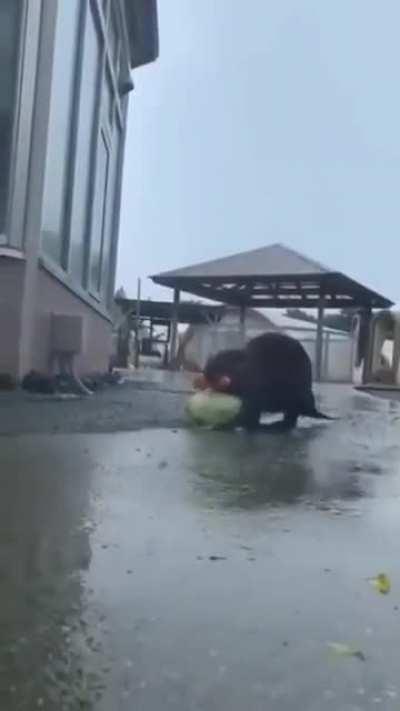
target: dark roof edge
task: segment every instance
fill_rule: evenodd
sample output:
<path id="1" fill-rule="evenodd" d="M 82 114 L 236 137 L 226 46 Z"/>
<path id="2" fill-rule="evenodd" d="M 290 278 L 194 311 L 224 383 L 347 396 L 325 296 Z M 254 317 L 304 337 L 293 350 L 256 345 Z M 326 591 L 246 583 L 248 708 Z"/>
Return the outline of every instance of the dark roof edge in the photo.
<path id="1" fill-rule="evenodd" d="M 352 284 L 356 287 L 360 289 L 368 291 L 372 295 L 381 301 L 386 303 L 388 308 L 392 307 L 396 304 L 392 300 L 384 296 L 375 290 L 365 286 L 360 282 L 348 276 L 342 272 L 334 272 L 333 275 L 341 278 Z"/>
<path id="2" fill-rule="evenodd" d="M 177 276 L 171 275 L 167 272 L 150 276 L 149 277 L 154 283 L 169 288 L 180 288 L 185 292 L 185 287 L 189 287 L 188 293 L 196 293 L 191 291 L 190 287 L 200 283 L 205 280 L 211 284 L 219 283 L 224 280 L 236 280 L 243 283 L 260 280 L 260 275 L 237 276 L 233 275 L 223 277 L 213 276 Z M 266 275 L 266 279 L 274 279 L 295 278 L 301 281 L 303 279 L 313 279 L 322 283 L 328 278 L 337 278 L 357 289 L 370 295 L 373 301 L 379 302 L 379 306 L 371 306 L 375 309 L 389 309 L 393 307 L 395 303 L 374 290 L 338 271 L 319 274 L 285 275 Z M 210 295 L 210 299 L 215 298 Z"/>
<path id="3" fill-rule="evenodd" d="M 217 283 L 225 281 L 237 281 L 242 283 L 254 281 L 258 281 L 265 279 L 281 281 L 289 278 L 296 279 L 310 279 L 321 280 L 322 277 L 331 276 L 334 272 L 319 273 L 315 272 L 293 273 L 289 272 L 280 274 L 254 274 L 250 273 L 245 275 L 234 273 L 223 275 L 210 275 L 206 274 L 200 275 L 189 275 L 172 272 L 167 272 L 147 276 L 154 282 L 157 283 L 178 281 L 187 282 L 192 280 L 198 282 L 204 281 Z"/>
<path id="4" fill-rule="evenodd" d="M 131 67 L 134 69 L 155 61 L 159 55 L 159 42 L 158 23 L 157 0 L 125 0 L 126 13 L 128 26 L 128 34 L 130 47 L 131 61 Z"/>

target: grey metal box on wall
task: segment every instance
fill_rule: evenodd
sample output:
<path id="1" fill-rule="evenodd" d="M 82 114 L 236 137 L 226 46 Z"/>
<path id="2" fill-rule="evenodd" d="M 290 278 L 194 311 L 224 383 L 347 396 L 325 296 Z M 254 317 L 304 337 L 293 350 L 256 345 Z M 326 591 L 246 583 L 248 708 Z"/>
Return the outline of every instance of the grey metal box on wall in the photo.
<path id="1" fill-rule="evenodd" d="M 52 352 L 59 352 L 77 354 L 82 353 L 84 345 L 84 320 L 81 315 L 59 314 L 51 314 L 51 320 L 50 343 Z"/>

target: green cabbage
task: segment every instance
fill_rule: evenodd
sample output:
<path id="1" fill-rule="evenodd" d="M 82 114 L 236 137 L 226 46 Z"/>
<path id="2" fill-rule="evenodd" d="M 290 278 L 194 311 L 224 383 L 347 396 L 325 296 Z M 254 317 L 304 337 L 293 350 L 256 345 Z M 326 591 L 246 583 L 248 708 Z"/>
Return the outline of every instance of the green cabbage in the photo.
<path id="1" fill-rule="evenodd" d="M 186 409 L 189 416 L 197 425 L 215 427 L 227 425 L 233 421 L 239 413 L 241 408 L 241 400 L 235 396 L 213 392 L 199 392 L 192 396 L 188 401 Z"/>

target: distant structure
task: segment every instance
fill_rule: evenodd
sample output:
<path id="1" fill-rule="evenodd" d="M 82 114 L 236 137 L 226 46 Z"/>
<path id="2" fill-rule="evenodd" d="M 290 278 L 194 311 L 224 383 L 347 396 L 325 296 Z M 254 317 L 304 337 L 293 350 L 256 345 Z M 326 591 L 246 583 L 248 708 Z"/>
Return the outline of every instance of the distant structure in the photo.
<path id="1" fill-rule="evenodd" d="M 391 301 L 340 272 L 332 270 L 281 244 L 275 244 L 266 247 L 152 276 L 154 283 L 174 289 L 174 309 L 171 342 L 171 359 L 174 360 L 177 350 L 177 317 L 181 291 L 239 308 L 242 337 L 244 343 L 246 328 L 246 312 L 248 308 L 265 309 L 312 308 L 318 311 L 315 344 L 315 379 L 322 380 L 323 362 L 323 329 L 324 313 L 326 309 L 361 309 L 369 321 L 373 310 L 392 307 Z"/>
<path id="2" fill-rule="evenodd" d="M 177 366 L 189 371 L 197 372 L 202 370 L 209 356 L 223 349 L 240 348 L 242 344 L 242 336 L 239 324 L 240 310 L 234 307 L 225 307 L 219 320 L 211 324 L 204 323 L 189 326 L 179 339 Z M 315 360 L 317 329 L 315 324 L 293 319 L 278 310 L 269 311 L 268 314 L 249 308 L 246 317 L 246 341 L 268 331 L 280 331 L 295 338 L 301 342 L 310 357 L 315 372 Z M 352 370 L 354 345 L 351 335 L 324 326 L 323 333 L 322 366 L 321 375 L 323 381 L 346 383 L 352 382 Z"/>
<path id="3" fill-rule="evenodd" d="M 241 348 L 243 344 L 241 332 L 238 325 L 239 309 L 232 307 L 225 307 L 222 312 L 220 318 L 212 323 L 201 323 L 190 325 L 180 337 L 177 358 L 177 367 L 197 373 L 203 369 L 209 356 L 221 350 Z M 269 318 L 256 310 L 249 309 L 246 322 L 246 339 L 251 338 L 271 330 L 278 330 Z"/>
<path id="4" fill-rule="evenodd" d="M 369 331 L 365 353 L 365 375 L 362 380 L 359 372 L 355 371 L 355 378 L 356 384 L 367 390 L 374 392 L 385 391 L 397 391 L 397 398 L 400 391 L 400 313 L 397 309 L 392 311 L 384 310 L 374 315 Z M 355 326 L 356 332 L 360 327 L 360 323 L 356 322 Z"/>

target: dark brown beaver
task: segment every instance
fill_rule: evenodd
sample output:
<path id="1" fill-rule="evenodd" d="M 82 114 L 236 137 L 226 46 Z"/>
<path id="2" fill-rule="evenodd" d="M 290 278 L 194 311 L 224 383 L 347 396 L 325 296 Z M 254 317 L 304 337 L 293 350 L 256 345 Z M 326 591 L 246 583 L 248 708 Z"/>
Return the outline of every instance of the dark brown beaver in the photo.
<path id="1" fill-rule="evenodd" d="M 198 386 L 235 395 L 242 399 L 243 405 L 238 419 L 231 426 L 241 426 L 249 430 L 260 428 L 260 415 L 265 412 L 272 413 L 282 412 L 284 417 L 281 421 L 262 427 L 274 431 L 285 431 L 295 427 L 299 416 L 305 416 L 318 419 L 333 419 L 317 411 L 312 387 L 312 368 L 309 356 L 299 341 L 284 334 L 276 332 L 269 332 L 251 340 L 244 349 L 221 351 L 209 359 L 204 370 L 202 382 L 197 382 Z"/>

